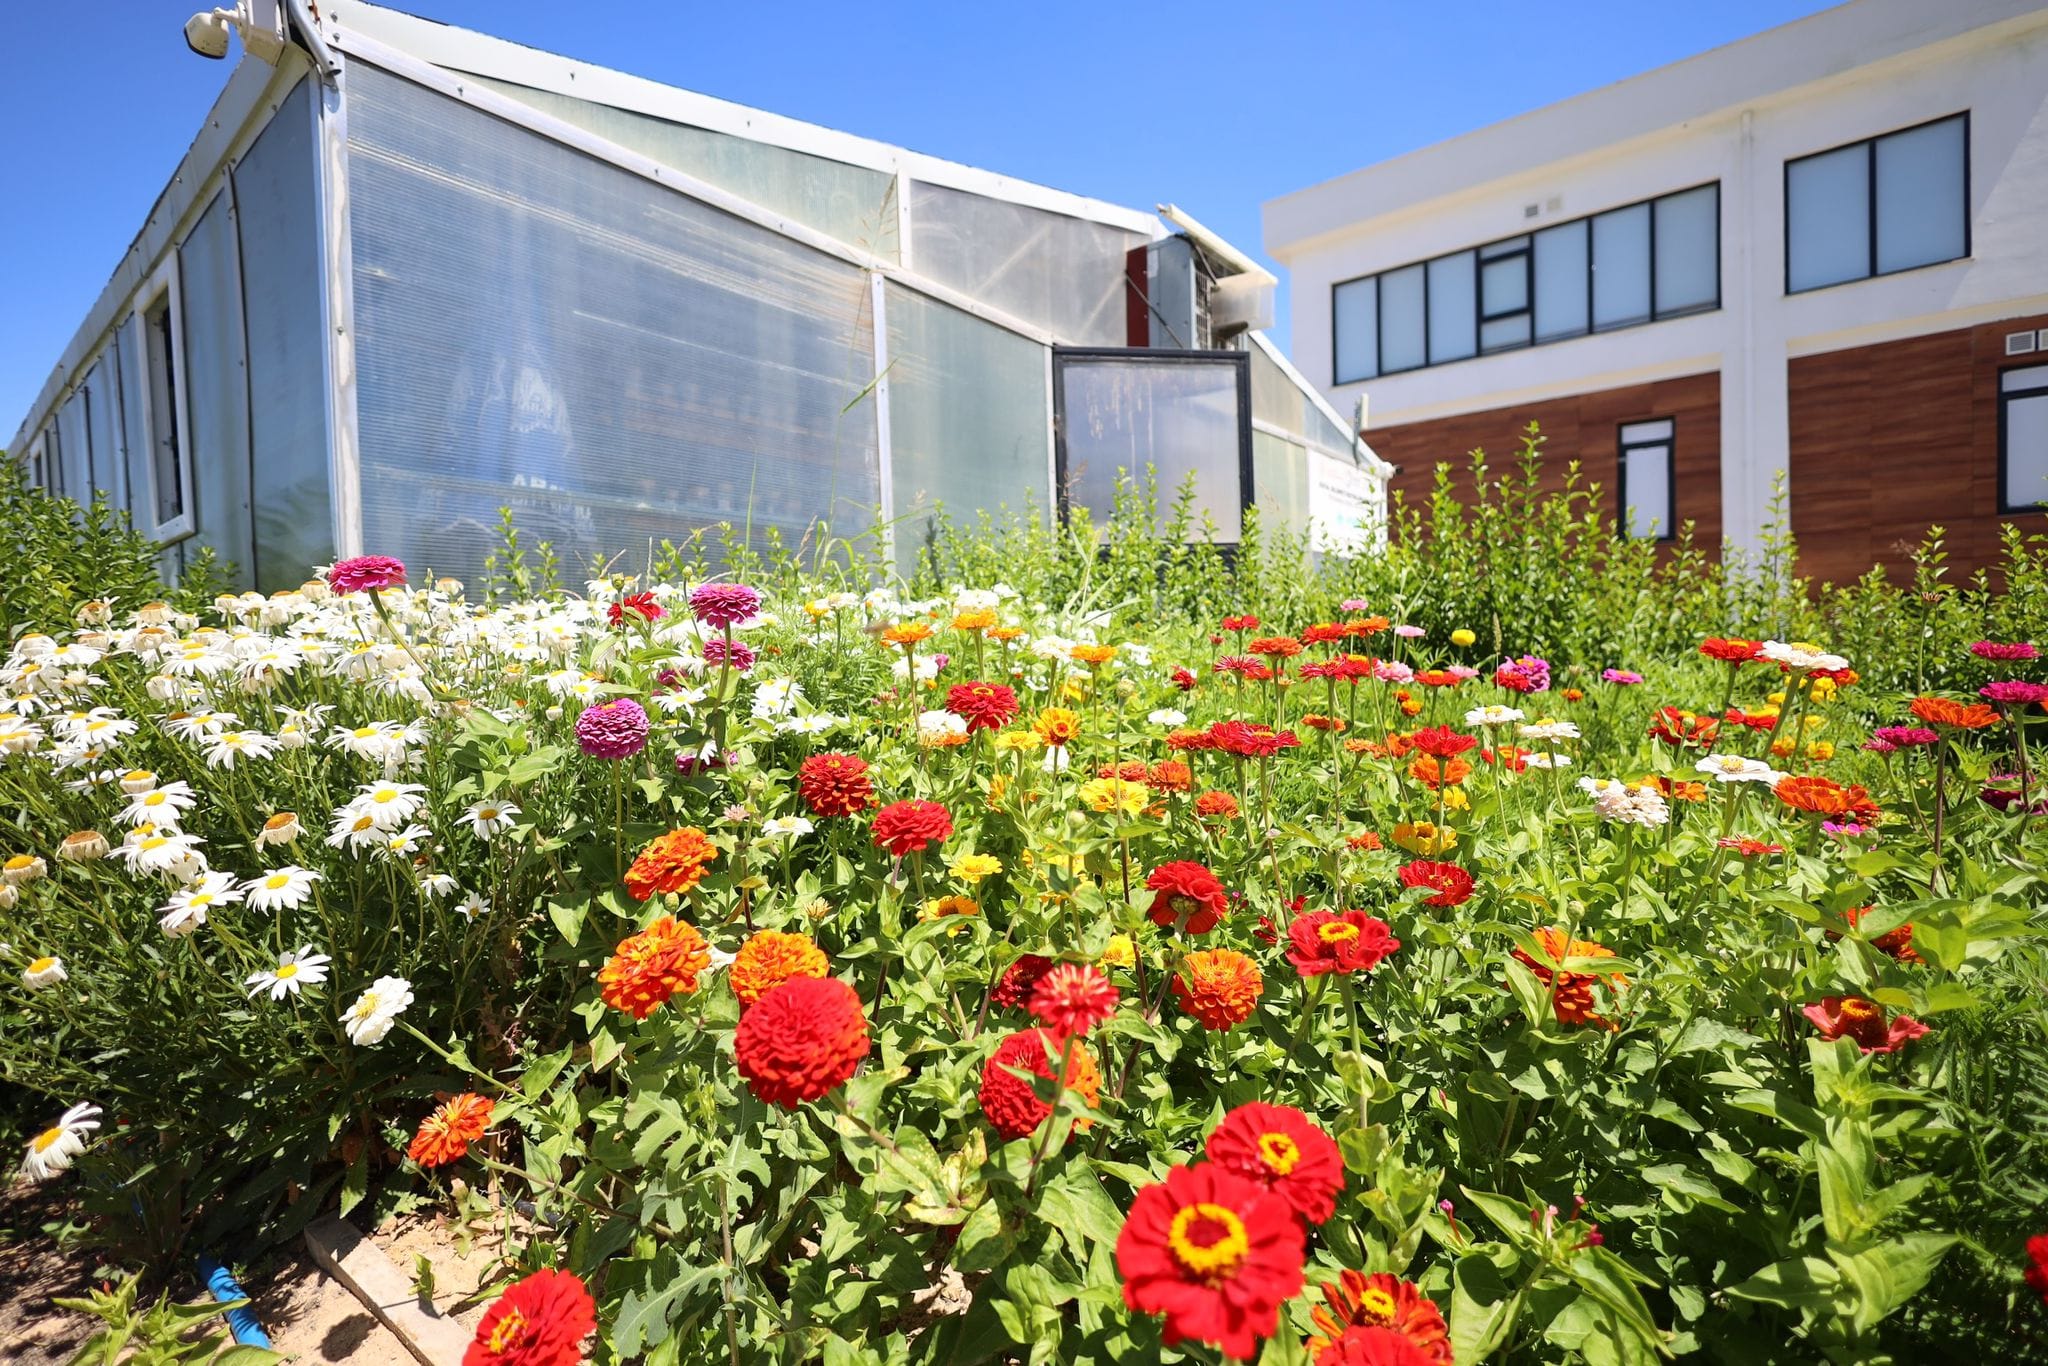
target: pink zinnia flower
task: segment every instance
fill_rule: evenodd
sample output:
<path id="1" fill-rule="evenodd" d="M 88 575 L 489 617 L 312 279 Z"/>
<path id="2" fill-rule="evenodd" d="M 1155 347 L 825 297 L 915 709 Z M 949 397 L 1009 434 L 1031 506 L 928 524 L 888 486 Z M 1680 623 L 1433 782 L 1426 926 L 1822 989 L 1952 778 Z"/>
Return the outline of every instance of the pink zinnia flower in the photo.
<path id="1" fill-rule="evenodd" d="M 722 637 L 715 637 L 705 641 L 702 648 L 702 656 L 709 666 L 729 665 L 736 672 L 745 673 L 756 663 L 756 655 L 752 648 L 740 641 L 734 640 L 729 643 Z"/>
<path id="2" fill-rule="evenodd" d="M 1853 996 L 1826 996 L 1821 1002 L 1805 1006 L 1802 1012 L 1828 1040 L 1851 1037 L 1865 1054 L 1897 1052 L 1906 1042 L 1928 1033 L 1928 1026 L 1902 1013 L 1887 1020 L 1883 1007 L 1865 998 Z"/>
<path id="3" fill-rule="evenodd" d="M 1367 600 L 1360 598 L 1347 598 L 1340 603 L 1342 612 L 1355 614 L 1365 612 L 1370 608 Z"/>
<path id="4" fill-rule="evenodd" d="M 1898 726 L 1877 727 L 1873 732 L 1872 739 L 1894 748 L 1920 747 L 1936 744 L 1940 737 L 1935 731 L 1922 727 Z"/>
<path id="5" fill-rule="evenodd" d="M 1405 663 L 1381 660 L 1374 664 L 1374 675 L 1377 680 L 1401 684 L 1405 684 L 1413 681 L 1413 669 Z"/>
<path id="6" fill-rule="evenodd" d="M 1982 659 L 2005 662 L 2034 660 L 2040 656 L 2035 644 L 2025 642 L 2003 643 L 1981 640 L 1969 646 L 1971 653 Z"/>
<path id="7" fill-rule="evenodd" d="M 610 760 L 630 758 L 645 747 L 650 727 L 649 718 L 643 708 L 631 698 L 619 698 L 587 707 L 578 717 L 574 729 L 579 746 L 585 754 Z"/>
<path id="8" fill-rule="evenodd" d="M 1505 689 L 1530 694 L 1548 691 L 1550 687 L 1550 666 L 1546 660 L 1532 655 L 1526 655 L 1505 662 L 1495 671 L 1494 682 Z"/>
<path id="9" fill-rule="evenodd" d="M 1426 633 L 1425 628 L 1405 623 L 1392 626 L 1392 633 L 1399 637 L 1413 639 L 1423 637 Z"/>
<path id="10" fill-rule="evenodd" d="M 1887 740 L 1874 736 L 1861 747 L 1867 752 L 1872 752 L 1882 754 L 1889 754 L 1895 752 L 1899 747 Z"/>
<path id="11" fill-rule="evenodd" d="M 1602 677 L 1605 681 L 1620 685 L 1638 685 L 1644 681 L 1644 676 L 1633 671 L 1611 668 L 1603 670 Z"/>
<path id="12" fill-rule="evenodd" d="M 406 570 L 402 561 L 389 556 L 365 555 L 339 561 L 328 570 L 327 581 L 334 592 L 343 594 L 401 586 L 406 582 Z"/>
<path id="13" fill-rule="evenodd" d="M 1479 671 L 1476 667 L 1460 664 L 1452 664 L 1447 667 L 1446 671 L 1463 681 L 1468 681 L 1479 676 Z"/>
<path id="14" fill-rule="evenodd" d="M 734 584 L 711 583 L 700 586 L 690 594 L 689 602 L 697 621 L 722 629 L 734 626 L 756 615 L 762 602 L 760 593 L 750 587 Z"/>
<path id="15" fill-rule="evenodd" d="M 2012 681 L 1994 681 L 1979 689 L 1979 695 L 1994 702 L 2023 706 L 2048 700 L 2048 685 L 2016 680 Z"/>

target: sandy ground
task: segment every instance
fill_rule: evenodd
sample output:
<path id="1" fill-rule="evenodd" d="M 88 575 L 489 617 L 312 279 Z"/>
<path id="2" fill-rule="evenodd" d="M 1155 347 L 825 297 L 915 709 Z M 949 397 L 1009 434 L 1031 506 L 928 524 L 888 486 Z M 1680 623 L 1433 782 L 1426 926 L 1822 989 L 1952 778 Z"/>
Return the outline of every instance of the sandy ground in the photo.
<path id="1" fill-rule="evenodd" d="M 51 1307 L 52 1297 L 84 1296 L 96 1282 L 97 1258 L 90 1252 L 64 1252 L 41 1227 L 69 1212 L 61 1197 L 19 1187 L 0 1193 L 0 1366 L 65 1366 L 95 1326 L 87 1318 Z M 352 1366 L 415 1366 L 415 1360 L 342 1284 L 322 1272 L 300 1245 L 274 1253 L 247 1281 L 253 1305 L 278 1350 L 308 1366 L 344 1362 Z M 440 1219 L 414 1217 L 389 1221 L 370 1238 L 408 1277 L 414 1274 L 417 1257 L 425 1255 L 433 1265 L 435 1306 L 467 1327 L 475 1327 L 484 1307 L 475 1294 L 494 1274 L 498 1249 L 494 1235 L 484 1231 L 462 1252 L 453 1229 Z"/>

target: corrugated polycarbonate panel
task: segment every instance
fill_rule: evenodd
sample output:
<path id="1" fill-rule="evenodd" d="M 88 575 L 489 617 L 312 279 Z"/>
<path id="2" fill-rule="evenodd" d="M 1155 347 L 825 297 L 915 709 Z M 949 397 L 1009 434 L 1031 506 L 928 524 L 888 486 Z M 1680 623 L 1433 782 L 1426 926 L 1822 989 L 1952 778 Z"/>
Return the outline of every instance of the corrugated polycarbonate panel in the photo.
<path id="1" fill-rule="evenodd" d="M 942 504 L 954 523 L 971 522 L 979 510 L 1007 509 L 1045 521 L 1052 505 L 1046 349 L 1025 338 L 892 283 L 886 295 L 894 532 L 899 561 L 908 567 L 925 541 L 932 507 Z"/>
<path id="2" fill-rule="evenodd" d="M 322 242 L 314 177 L 317 171 L 309 83 L 302 81 L 285 100 L 234 171 L 248 328 L 256 587 L 266 591 L 298 585 L 335 554 L 326 429 L 324 336 L 321 304 Z"/>
<path id="3" fill-rule="evenodd" d="M 109 354 L 118 370 L 118 390 L 121 400 L 120 437 L 125 453 L 124 483 L 126 491 L 125 506 L 136 529 L 146 534 L 156 525 L 148 460 L 148 440 L 144 424 L 144 382 L 139 361 L 138 331 L 132 314 L 118 325 Z"/>
<path id="4" fill-rule="evenodd" d="M 1259 510 L 1261 529 L 1268 532 L 1282 530 L 1303 535 L 1308 528 L 1309 508 L 1307 453 L 1304 447 L 1262 431 L 1253 433 L 1254 478 L 1254 500 Z"/>
<path id="5" fill-rule="evenodd" d="M 109 349 L 90 369 L 82 386 L 87 398 L 86 421 L 92 464 L 92 488 L 104 493 L 110 505 L 117 508 L 126 505 L 125 474 L 120 448 L 115 437 L 115 424 L 119 417 L 119 397 L 116 359 Z"/>
<path id="6" fill-rule="evenodd" d="M 180 247 L 185 380 L 198 541 L 213 547 L 222 561 L 233 564 L 238 582 L 252 579 L 254 555 L 250 499 L 249 401 L 236 229 L 228 192 L 218 194 Z"/>
<path id="7" fill-rule="evenodd" d="M 1282 428 L 1308 445 L 1321 447 L 1332 454 L 1348 455 L 1352 450 L 1352 443 L 1344 428 L 1332 422 L 1286 371 L 1261 349 L 1255 346 L 1250 349 L 1254 418 Z"/>
<path id="8" fill-rule="evenodd" d="M 813 229 L 893 262 L 898 257 L 894 176 L 879 171 L 731 135 L 482 76 L 464 76 L 489 88 Z"/>
<path id="9" fill-rule="evenodd" d="M 864 528 L 878 500 L 875 412 L 860 396 L 873 378 L 872 321 L 865 272 L 385 72 L 357 66 L 350 82 L 350 178 L 364 546 L 437 571 L 473 577 L 491 544 L 499 507 L 508 505 L 529 538 L 549 538 L 571 565 L 623 553 L 622 568 L 642 567 L 649 544 L 722 521 L 780 528 L 793 543 L 818 519 Z"/>
<path id="10" fill-rule="evenodd" d="M 909 198 L 913 270 L 1076 345 L 1122 346 L 1126 341 L 1127 252 L 1145 239 L 1122 229 L 920 181 L 912 181 Z"/>
<path id="11" fill-rule="evenodd" d="M 58 411 L 54 427 L 58 435 L 58 458 L 53 462 L 56 487 L 63 495 L 83 504 L 90 502 L 92 489 L 90 437 L 86 417 L 88 402 L 86 392 L 81 388 L 74 391 Z"/>

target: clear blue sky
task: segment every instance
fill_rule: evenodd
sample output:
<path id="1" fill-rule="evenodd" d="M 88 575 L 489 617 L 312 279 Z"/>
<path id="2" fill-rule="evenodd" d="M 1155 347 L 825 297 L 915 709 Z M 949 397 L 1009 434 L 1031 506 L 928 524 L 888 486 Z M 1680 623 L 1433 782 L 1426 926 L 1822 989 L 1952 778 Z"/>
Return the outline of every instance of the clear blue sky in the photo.
<path id="1" fill-rule="evenodd" d="M 402 8 L 629 72 L 1096 197 L 1145 208 L 1171 200 L 1247 251 L 1260 252 L 1260 201 L 1826 8 L 1820 0 L 1722 0 L 1706 5 L 1645 5 L 1642 0 L 1277 2 L 1145 4 L 1041 0 L 1036 5 L 728 3 L 676 0 L 413 0 Z M 0 50 L 0 166 L 7 198 L 0 243 L 0 442 L 10 436 L 191 140 L 230 68 L 189 54 L 179 30 L 200 0 L 77 0 L 37 5 Z"/>

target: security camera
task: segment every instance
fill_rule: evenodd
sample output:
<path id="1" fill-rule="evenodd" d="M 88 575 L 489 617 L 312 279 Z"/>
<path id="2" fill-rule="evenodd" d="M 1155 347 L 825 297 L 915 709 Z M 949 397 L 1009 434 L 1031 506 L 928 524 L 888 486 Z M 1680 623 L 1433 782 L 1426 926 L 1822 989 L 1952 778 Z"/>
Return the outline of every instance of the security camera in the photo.
<path id="1" fill-rule="evenodd" d="M 230 21 L 235 17 L 233 11 L 215 10 L 194 14 L 184 25 L 185 40 L 192 51 L 201 56 L 213 59 L 223 59 L 228 54 Z"/>

